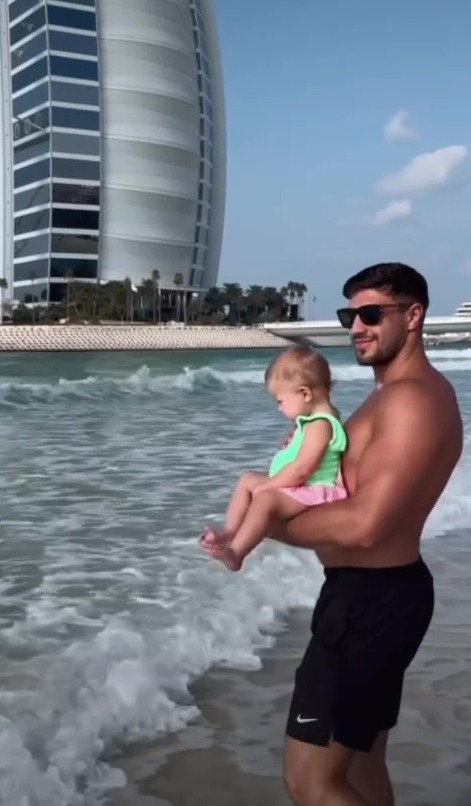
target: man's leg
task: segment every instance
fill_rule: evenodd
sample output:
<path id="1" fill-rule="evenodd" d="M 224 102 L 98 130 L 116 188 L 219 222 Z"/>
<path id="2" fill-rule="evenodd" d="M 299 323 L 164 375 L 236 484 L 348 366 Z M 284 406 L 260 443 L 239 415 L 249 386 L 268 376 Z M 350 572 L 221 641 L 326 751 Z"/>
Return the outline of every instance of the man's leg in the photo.
<path id="1" fill-rule="evenodd" d="M 348 780 L 353 787 L 364 799 L 368 806 L 394 806 L 394 795 L 386 764 L 386 750 L 389 732 L 384 730 L 379 735 L 370 753 L 357 752 L 353 753 L 348 773 Z"/>
<path id="2" fill-rule="evenodd" d="M 326 747 L 315 746 L 287 737 L 285 745 L 285 756 L 284 763 L 285 785 L 288 793 L 296 806 L 369 806 L 368 802 L 364 800 L 348 781 L 348 773 L 354 753 L 347 748 L 335 742 Z M 389 806 L 385 803 L 380 806 Z"/>

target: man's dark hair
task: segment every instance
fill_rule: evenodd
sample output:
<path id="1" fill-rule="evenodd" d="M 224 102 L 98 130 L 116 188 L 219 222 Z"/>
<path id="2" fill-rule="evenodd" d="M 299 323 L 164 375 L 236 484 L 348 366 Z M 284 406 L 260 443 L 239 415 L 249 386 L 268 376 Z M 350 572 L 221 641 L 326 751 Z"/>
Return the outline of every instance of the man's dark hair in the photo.
<path id="1" fill-rule="evenodd" d="M 372 265 L 362 270 L 348 279 L 343 287 L 343 294 L 348 300 L 359 291 L 373 289 L 383 291 L 395 298 L 403 298 L 422 304 L 425 313 L 429 305 L 429 299 L 427 283 L 423 275 L 409 265 L 391 262 Z"/>

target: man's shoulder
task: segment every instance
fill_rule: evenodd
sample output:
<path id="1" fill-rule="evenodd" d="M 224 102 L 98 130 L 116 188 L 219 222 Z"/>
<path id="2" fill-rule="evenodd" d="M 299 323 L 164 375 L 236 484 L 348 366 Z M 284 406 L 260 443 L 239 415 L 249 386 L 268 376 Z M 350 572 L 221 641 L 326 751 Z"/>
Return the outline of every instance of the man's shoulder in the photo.
<path id="1" fill-rule="evenodd" d="M 427 408 L 441 407 L 445 401 L 449 402 L 457 400 L 453 387 L 445 377 L 440 373 L 433 370 L 425 376 L 404 378 L 385 385 L 377 391 L 377 402 L 382 407 L 403 406 L 407 404 L 423 405 Z"/>
<path id="2" fill-rule="evenodd" d="M 436 425 L 437 437 L 441 430 L 460 425 L 461 418 L 454 388 L 444 376 L 434 370 L 423 377 L 402 379 L 386 385 L 378 391 L 376 414 L 378 421 L 389 426 L 392 421 L 413 427 L 415 422 L 417 427 Z"/>

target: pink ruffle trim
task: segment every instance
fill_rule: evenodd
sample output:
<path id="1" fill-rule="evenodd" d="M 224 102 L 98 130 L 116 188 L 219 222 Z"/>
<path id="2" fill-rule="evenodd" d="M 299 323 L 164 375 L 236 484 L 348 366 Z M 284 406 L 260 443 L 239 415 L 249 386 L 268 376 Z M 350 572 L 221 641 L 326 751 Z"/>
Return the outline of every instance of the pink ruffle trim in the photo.
<path id="1" fill-rule="evenodd" d="M 300 503 L 308 507 L 315 506 L 324 503 L 329 503 L 347 498 L 347 492 L 343 484 L 337 484 L 333 486 L 318 484 L 310 486 L 302 486 L 281 488 L 283 492 L 293 498 Z"/>

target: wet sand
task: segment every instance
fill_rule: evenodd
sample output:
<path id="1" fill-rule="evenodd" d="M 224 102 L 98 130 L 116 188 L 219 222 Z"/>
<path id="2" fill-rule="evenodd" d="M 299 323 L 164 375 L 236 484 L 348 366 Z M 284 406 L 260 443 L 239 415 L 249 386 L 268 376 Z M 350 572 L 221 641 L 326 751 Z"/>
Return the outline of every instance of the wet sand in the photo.
<path id="1" fill-rule="evenodd" d="M 118 763 L 128 777 L 129 784 L 112 798 L 113 806 L 250 806 L 290 806 L 281 782 L 283 734 L 295 669 L 308 638 L 309 612 L 298 611 L 291 614 L 286 631 L 279 637 L 275 647 L 264 654 L 262 670 L 257 672 L 214 670 L 195 683 L 193 692 L 202 716 L 181 733 L 144 747 L 133 747 Z M 435 576 L 436 604 L 434 620 L 422 647 L 407 676 L 400 722 L 390 738 L 389 760 L 398 806 L 468 806 L 471 802 L 471 744 L 469 738 L 471 726 L 471 584 L 469 580 L 471 561 L 471 544 L 467 533 L 424 542 L 423 553 Z"/>

